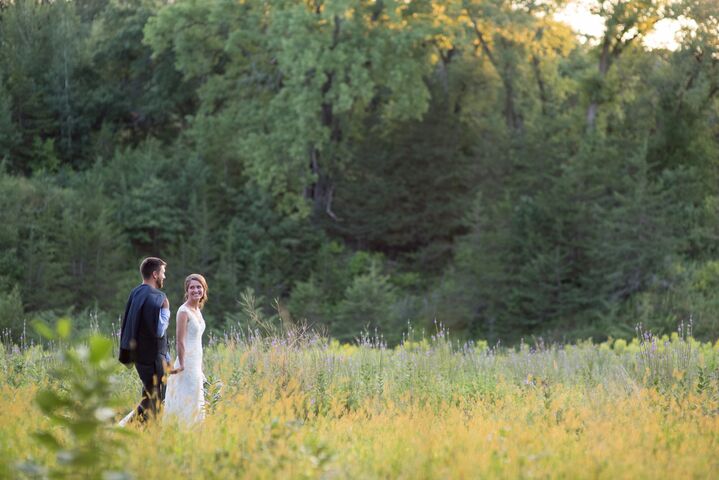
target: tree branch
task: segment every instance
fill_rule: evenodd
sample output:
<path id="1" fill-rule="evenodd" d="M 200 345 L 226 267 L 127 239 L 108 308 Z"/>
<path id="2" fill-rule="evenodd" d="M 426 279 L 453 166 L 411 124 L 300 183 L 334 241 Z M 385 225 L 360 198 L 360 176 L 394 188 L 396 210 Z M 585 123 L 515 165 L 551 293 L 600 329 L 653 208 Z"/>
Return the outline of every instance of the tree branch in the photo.
<path id="1" fill-rule="evenodd" d="M 482 49 L 489 59 L 491 64 L 494 66 L 497 71 L 499 71 L 498 65 L 480 29 L 476 20 L 472 15 L 469 9 L 465 7 L 465 10 L 474 28 L 475 33 L 480 43 Z"/>

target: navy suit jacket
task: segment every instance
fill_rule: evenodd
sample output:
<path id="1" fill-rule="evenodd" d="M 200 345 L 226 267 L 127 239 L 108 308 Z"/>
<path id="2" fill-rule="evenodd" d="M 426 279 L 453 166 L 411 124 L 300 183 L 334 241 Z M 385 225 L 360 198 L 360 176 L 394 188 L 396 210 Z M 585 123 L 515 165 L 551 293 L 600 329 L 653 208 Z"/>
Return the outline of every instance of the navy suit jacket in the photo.
<path id="1" fill-rule="evenodd" d="M 133 289 L 128 298 L 121 326 L 119 360 L 122 364 L 143 363 L 153 363 L 158 355 L 164 355 L 167 351 L 167 343 L 166 336 L 157 337 L 157 328 L 160 310 L 166 296 L 163 292 L 146 284 L 141 284 Z"/>

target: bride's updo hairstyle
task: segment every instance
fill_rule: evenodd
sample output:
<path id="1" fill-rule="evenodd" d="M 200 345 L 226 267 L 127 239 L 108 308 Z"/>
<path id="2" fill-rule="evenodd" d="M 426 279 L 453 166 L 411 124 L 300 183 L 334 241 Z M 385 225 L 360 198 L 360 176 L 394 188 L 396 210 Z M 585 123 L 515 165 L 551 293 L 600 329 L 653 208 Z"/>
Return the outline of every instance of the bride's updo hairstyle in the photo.
<path id="1" fill-rule="evenodd" d="M 185 291 L 184 298 L 186 302 L 188 298 L 188 289 L 191 281 L 195 280 L 201 284 L 203 288 L 203 295 L 199 301 L 199 307 L 201 310 L 208 299 L 208 286 L 206 280 L 203 276 L 199 274 L 194 273 L 187 276 L 185 280 Z"/>

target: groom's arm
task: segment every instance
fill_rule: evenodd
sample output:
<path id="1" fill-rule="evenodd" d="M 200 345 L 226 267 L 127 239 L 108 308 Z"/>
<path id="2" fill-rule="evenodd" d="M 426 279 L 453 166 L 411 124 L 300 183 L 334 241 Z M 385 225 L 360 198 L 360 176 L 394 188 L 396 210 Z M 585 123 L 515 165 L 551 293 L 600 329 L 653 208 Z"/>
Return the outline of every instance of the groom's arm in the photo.
<path id="1" fill-rule="evenodd" d="M 158 320 L 157 337 L 160 338 L 164 336 L 166 332 L 169 325 L 170 319 L 170 313 L 169 300 L 165 297 L 161 307 Z"/>

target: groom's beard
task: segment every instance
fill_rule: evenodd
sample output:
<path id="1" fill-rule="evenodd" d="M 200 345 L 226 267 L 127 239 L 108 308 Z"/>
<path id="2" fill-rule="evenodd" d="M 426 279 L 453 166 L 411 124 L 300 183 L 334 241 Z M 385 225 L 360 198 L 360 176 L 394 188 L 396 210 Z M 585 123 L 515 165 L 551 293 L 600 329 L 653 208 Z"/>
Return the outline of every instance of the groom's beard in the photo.
<path id="1" fill-rule="evenodd" d="M 158 289 L 162 289 L 164 284 L 163 279 L 158 278 L 156 281 L 156 284 Z"/>

